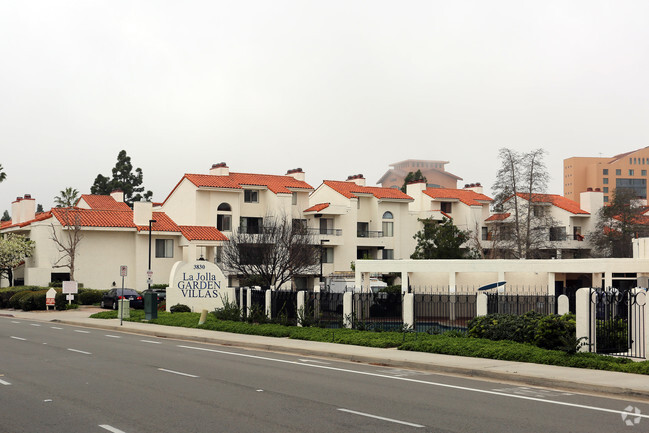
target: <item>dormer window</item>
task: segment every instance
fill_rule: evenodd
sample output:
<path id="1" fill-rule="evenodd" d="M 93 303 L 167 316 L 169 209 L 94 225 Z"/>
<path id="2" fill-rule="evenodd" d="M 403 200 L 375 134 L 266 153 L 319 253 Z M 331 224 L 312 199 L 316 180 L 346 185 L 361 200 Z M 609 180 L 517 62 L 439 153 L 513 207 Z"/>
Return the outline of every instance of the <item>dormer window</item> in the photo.
<path id="1" fill-rule="evenodd" d="M 247 203 L 257 203 L 259 202 L 258 197 L 258 191 L 256 190 L 244 190 L 244 202 Z"/>
<path id="2" fill-rule="evenodd" d="M 452 213 L 452 203 L 450 202 L 441 202 L 440 205 L 440 210 L 445 213 L 449 214 Z"/>

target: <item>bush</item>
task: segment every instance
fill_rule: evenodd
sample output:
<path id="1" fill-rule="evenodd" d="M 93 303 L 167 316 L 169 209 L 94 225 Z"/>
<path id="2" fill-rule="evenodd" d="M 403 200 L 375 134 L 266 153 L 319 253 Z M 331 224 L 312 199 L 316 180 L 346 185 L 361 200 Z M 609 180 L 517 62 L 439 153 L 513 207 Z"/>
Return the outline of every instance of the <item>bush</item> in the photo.
<path id="1" fill-rule="evenodd" d="M 31 290 L 23 290 L 25 291 L 20 291 L 15 293 L 9 300 L 8 305 L 11 308 L 16 309 L 20 309 L 21 307 L 20 303 L 23 297 L 30 296 L 32 292 Z"/>
<path id="2" fill-rule="evenodd" d="M 104 294 L 108 291 L 105 290 L 79 289 L 78 297 L 77 295 L 76 298 L 79 304 L 84 305 L 89 305 L 98 304 L 101 302 L 103 294 Z"/>
<path id="3" fill-rule="evenodd" d="M 212 313 L 216 319 L 221 320 L 240 321 L 242 317 L 241 311 L 236 302 L 229 302 L 227 298 L 223 298 L 223 307 L 215 309 Z"/>
<path id="4" fill-rule="evenodd" d="M 191 310 L 189 306 L 182 304 L 177 304 L 170 307 L 170 312 L 173 313 L 187 313 L 191 312 Z"/>

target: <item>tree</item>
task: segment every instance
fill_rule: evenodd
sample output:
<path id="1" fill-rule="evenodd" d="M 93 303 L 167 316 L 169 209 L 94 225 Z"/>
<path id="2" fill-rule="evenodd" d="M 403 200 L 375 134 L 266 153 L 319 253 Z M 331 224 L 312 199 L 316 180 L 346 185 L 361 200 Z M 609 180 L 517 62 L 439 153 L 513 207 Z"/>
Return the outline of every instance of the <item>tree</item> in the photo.
<path id="1" fill-rule="evenodd" d="M 27 258 L 32 256 L 35 246 L 35 242 L 28 239 L 21 235 L 11 233 L 0 239 L 0 278 L 4 277 L 9 280 L 10 285 L 13 285 L 13 269 Z"/>
<path id="2" fill-rule="evenodd" d="M 5 173 L 3 168 L 1 164 L 0 165 L 0 183 L 3 182 L 6 178 L 6 173 Z"/>
<path id="3" fill-rule="evenodd" d="M 68 187 L 64 190 L 60 191 L 60 195 L 55 197 L 54 200 L 56 207 L 71 207 L 75 205 L 78 199 L 79 191 L 71 187 Z"/>
<path id="4" fill-rule="evenodd" d="M 244 227 L 232 235 L 228 243 L 224 246 L 222 256 L 223 264 L 228 271 L 235 273 L 243 279 L 250 281 L 258 281 L 260 285 L 267 287 L 273 286 L 278 288 L 298 276 L 318 274 L 320 262 L 320 249 L 313 236 L 309 235 L 302 225 L 293 223 L 289 218 L 273 216 L 268 216 L 264 218 L 262 226 Z"/>
<path id="5" fill-rule="evenodd" d="M 144 193 L 143 178 L 143 173 L 141 168 L 136 168 L 134 174 L 131 159 L 127 154 L 125 150 L 121 150 L 117 157 L 117 162 L 115 166 L 112 170 L 112 179 L 99 174 L 96 178 L 91 188 L 91 194 L 97 194 L 108 195 L 113 191 L 118 189 L 124 192 L 124 201 L 132 207 L 133 201 L 150 200 L 153 193 L 149 190 Z"/>
<path id="6" fill-rule="evenodd" d="M 0 221 L 4 222 L 6 221 L 10 221 L 11 219 L 11 217 L 8 211 L 9 210 L 5 210 L 2 216 L 2 218 L 0 218 Z"/>
<path id="7" fill-rule="evenodd" d="M 409 172 L 404 179 L 404 183 L 400 190 L 405 193 L 406 193 L 407 187 L 408 184 L 416 181 L 420 181 L 427 182 L 427 180 L 425 176 L 424 177 L 420 170 L 415 171 L 417 172 Z"/>
<path id="8" fill-rule="evenodd" d="M 416 233 L 414 237 L 417 241 L 416 247 L 410 259 L 457 259 L 466 258 L 468 252 L 461 246 L 470 239 L 470 233 L 467 231 L 463 231 L 456 227 L 450 219 L 444 217 L 441 223 L 430 218 L 418 220 L 423 224 L 423 229 Z"/>
<path id="9" fill-rule="evenodd" d="M 74 273 L 75 271 L 75 263 L 78 247 L 82 239 L 81 226 L 81 214 L 79 209 L 69 207 L 60 210 L 56 215 L 61 223 L 61 232 L 59 235 L 55 226 L 51 224 L 52 239 L 61 255 L 57 261 L 53 264 L 52 268 L 68 268 L 70 275 L 70 281 L 75 281 Z"/>
<path id="10" fill-rule="evenodd" d="M 39 203 L 37 206 L 36 211 L 36 213 L 40 213 L 44 212 L 44 210 L 43 205 Z"/>
<path id="11" fill-rule="evenodd" d="M 633 256 L 632 245 L 632 239 L 641 236 L 649 236 L 649 217 L 644 215 L 646 208 L 638 203 L 634 190 L 617 188 L 613 194 L 612 200 L 608 206 L 604 206 L 597 212 L 597 220 L 594 231 L 587 235 L 594 247 L 595 256 L 629 258 Z"/>
<path id="12" fill-rule="evenodd" d="M 550 240 L 548 234 L 554 223 L 549 213 L 544 211 L 544 206 L 540 195 L 546 192 L 549 176 L 543 159 L 546 153 L 544 149 L 538 149 L 525 153 L 521 153 L 502 147 L 498 152 L 502 167 L 498 170 L 495 183 L 492 188 L 495 193 L 494 202 L 494 210 L 501 213 L 509 213 L 512 218 L 513 222 L 504 224 L 498 232 L 500 237 L 496 240 L 507 253 L 516 258 L 533 258 L 538 256 L 541 250 Z"/>

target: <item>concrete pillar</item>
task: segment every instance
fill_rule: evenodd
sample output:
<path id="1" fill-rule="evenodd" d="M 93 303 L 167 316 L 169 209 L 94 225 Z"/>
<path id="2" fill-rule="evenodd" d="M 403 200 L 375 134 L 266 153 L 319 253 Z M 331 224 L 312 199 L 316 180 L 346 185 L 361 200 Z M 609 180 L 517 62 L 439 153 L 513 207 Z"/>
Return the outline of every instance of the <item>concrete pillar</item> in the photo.
<path id="1" fill-rule="evenodd" d="M 613 286 L 612 273 L 611 271 L 605 271 L 604 276 L 605 283 L 604 284 L 604 288 L 609 288 Z"/>
<path id="2" fill-rule="evenodd" d="M 454 272 L 449 272 L 449 298 L 450 302 L 449 307 L 449 320 L 454 321 L 456 318 L 456 273 Z"/>
<path id="3" fill-rule="evenodd" d="M 647 350 L 649 350 L 649 306 L 646 305 L 647 296 L 648 294 L 646 290 L 644 299 L 645 303 L 644 312 L 645 312 L 644 323 L 645 348 L 645 351 L 644 356 L 646 360 L 649 359 L 649 354 L 648 356 Z"/>
<path id="4" fill-rule="evenodd" d="M 297 294 L 297 307 L 298 317 L 297 326 L 301 327 L 302 325 L 300 318 L 300 314 L 303 318 L 307 315 L 306 308 L 306 304 L 305 300 L 306 296 L 306 291 L 298 291 Z"/>
<path id="5" fill-rule="evenodd" d="M 249 288 L 247 290 L 247 295 L 246 304 L 245 306 L 247 314 L 249 314 L 251 310 L 252 306 L 252 290 L 253 289 Z"/>
<path id="6" fill-rule="evenodd" d="M 414 316 L 414 294 L 410 293 L 407 293 L 403 295 L 402 311 L 402 315 L 404 327 L 414 327 L 415 323 Z"/>
<path id="7" fill-rule="evenodd" d="M 547 294 L 549 295 L 553 295 L 555 294 L 555 290 L 556 274 L 553 272 L 548 272 L 548 283 Z"/>
<path id="8" fill-rule="evenodd" d="M 224 289 L 221 295 L 221 300 L 223 304 L 232 302 L 236 302 L 236 291 L 234 287 L 228 287 Z"/>
<path id="9" fill-rule="evenodd" d="M 365 292 L 366 293 L 371 292 L 370 277 L 370 273 L 368 272 L 364 272 L 362 276 L 362 285 L 361 292 Z"/>
<path id="10" fill-rule="evenodd" d="M 631 316 L 630 337 L 632 344 L 630 349 L 632 354 L 636 356 L 641 356 L 647 359 L 646 344 L 649 339 L 647 336 L 648 327 L 646 317 L 643 317 L 643 311 L 645 316 L 648 316 L 646 304 L 647 297 L 647 293 L 644 289 L 634 288 L 633 293 L 636 299 L 632 302 L 630 312 Z M 642 340 L 644 336 L 645 341 Z"/>
<path id="11" fill-rule="evenodd" d="M 401 274 L 401 285 L 402 293 L 407 293 L 409 284 L 408 273 L 407 271 L 402 271 Z"/>
<path id="12" fill-rule="evenodd" d="M 592 277 L 591 275 L 592 281 L 592 287 L 600 287 L 602 283 L 602 279 L 603 279 L 602 273 L 592 273 Z"/>
<path id="13" fill-rule="evenodd" d="M 350 292 L 345 292 L 343 296 L 343 326 L 347 328 L 352 328 L 352 315 L 353 311 L 352 306 L 353 294 Z"/>
<path id="14" fill-rule="evenodd" d="M 595 345 L 594 313 L 592 322 L 590 312 L 593 308 L 590 297 L 590 288 L 579 288 L 576 293 L 576 337 L 578 338 L 586 337 L 586 341 L 587 345 L 580 347 L 579 351 L 588 352 L 590 347 L 593 352 L 596 350 Z M 592 341 L 589 340 L 589 335 L 592 336 Z"/>
<path id="15" fill-rule="evenodd" d="M 558 309 L 557 314 L 559 315 L 563 315 L 569 313 L 569 300 L 567 296 L 565 295 L 560 295 L 558 298 Z"/>
<path id="16" fill-rule="evenodd" d="M 477 296 L 476 302 L 477 316 L 486 316 L 488 313 L 488 298 L 487 294 L 483 293 L 478 293 Z"/>
<path id="17" fill-rule="evenodd" d="M 505 281 L 506 281 L 505 271 L 498 271 L 498 282 Z M 506 284 L 497 288 L 497 292 L 500 293 L 504 293 L 505 291 Z"/>
<path id="18" fill-rule="evenodd" d="M 265 293 L 265 309 L 266 317 L 270 319 L 272 318 L 272 303 L 271 290 L 267 290 Z"/>

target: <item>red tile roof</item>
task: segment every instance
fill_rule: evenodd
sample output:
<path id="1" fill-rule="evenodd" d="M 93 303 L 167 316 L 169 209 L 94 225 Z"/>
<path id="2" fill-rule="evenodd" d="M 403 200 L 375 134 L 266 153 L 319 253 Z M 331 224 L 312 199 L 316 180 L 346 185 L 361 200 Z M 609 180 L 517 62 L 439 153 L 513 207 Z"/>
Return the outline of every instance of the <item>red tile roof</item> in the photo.
<path id="1" fill-rule="evenodd" d="M 180 226 L 180 230 L 184 237 L 190 241 L 195 240 L 220 241 L 228 241 L 227 237 L 214 227 L 208 226 Z"/>
<path id="2" fill-rule="evenodd" d="M 348 198 L 357 198 L 357 194 L 371 194 L 378 199 L 391 199 L 414 200 L 410 196 L 395 188 L 374 187 L 360 186 L 353 182 L 341 181 L 324 181 L 323 183 L 342 195 Z"/>
<path id="3" fill-rule="evenodd" d="M 184 178 L 186 178 L 195 185 L 199 187 L 211 187 L 241 189 L 244 186 L 264 186 L 274 193 L 289 193 L 293 192 L 287 188 L 313 190 L 312 186 L 305 182 L 296 179 L 290 176 L 282 175 L 249 174 L 245 173 L 231 173 L 226 176 L 195 174 L 185 174 Z"/>
<path id="4" fill-rule="evenodd" d="M 66 226 L 78 224 L 83 227 L 112 227 L 135 228 L 132 212 L 110 210 L 74 208 L 54 208 L 50 211 L 62 225 Z"/>
<path id="5" fill-rule="evenodd" d="M 152 231 L 180 232 L 181 230 L 179 226 L 168 216 L 163 212 L 152 212 L 152 219 L 156 220 L 156 222 L 152 223 Z M 148 231 L 149 229 L 148 224 L 143 226 L 137 226 L 137 231 Z"/>
<path id="6" fill-rule="evenodd" d="M 480 202 L 489 202 L 493 200 L 485 195 L 471 190 L 459 189 L 437 188 L 429 188 L 423 191 L 425 194 L 435 199 L 441 199 L 445 198 L 450 199 L 456 199 L 469 206 L 480 206 L 485 203 Z"/>
<path id="7" fill-rule="evenodd" d="M 303 211 L 306 212 L 318 212 L 328 207 L 329 207 L 330 203 L 319 203 Z"/>
<path id="8" fill-rule="evenodd" d="M 578 203 L 565 197 L 554 194 L 533 194 L 531 202 L 542 203 L 548 203 L 574 214 L 590 215 L 590 213 L 581 209 Z M 526 200 L 530 201 L 529 199 L 530 195 L 525 193 L 518 193 L 518 196 Z"/>
<path id="9" fill-rule="evenodd" d="M 485 221 L 501 221 L 506 219 L 512 214 L 508 213 L 496 213 L 498 214 L 494 214 L 488 217 Z"/>
<path id="10" fill-rule="evenodd" d="M 83 194 L 78 201 L 83 200 L 88 204 L 91 209 L 112 210 L 130 211 L 132 209 L 125 203 L 116 201 L 113 197 L 109 195 L 105 195 Z"/>

